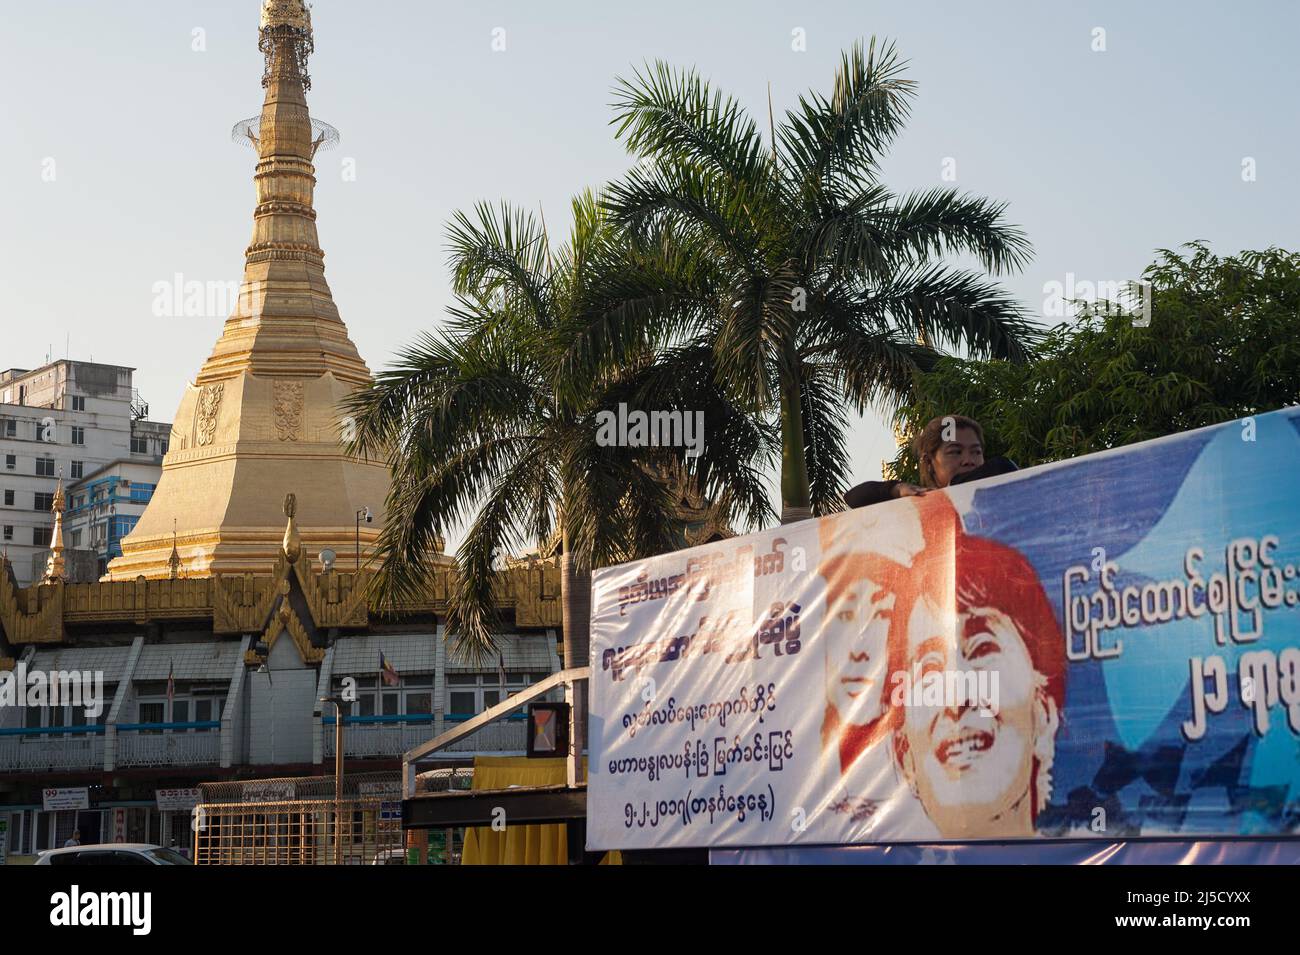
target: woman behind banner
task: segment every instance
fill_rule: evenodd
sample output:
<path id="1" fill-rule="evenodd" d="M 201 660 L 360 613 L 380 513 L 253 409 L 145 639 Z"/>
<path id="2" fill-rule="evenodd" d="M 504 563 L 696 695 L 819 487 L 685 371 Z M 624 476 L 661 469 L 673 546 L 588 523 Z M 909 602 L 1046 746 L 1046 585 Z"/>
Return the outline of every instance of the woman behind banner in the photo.
<path id="1" fill-rule="evenodd" d="M 933 418 L 913 441 L 918 460 L 921 485 L 897 480 L 864 482 L 848 491 L 843 497 L 850 508 L 858 508 L 897 498 L 921 495 L 930 490 L 1018 470 L 1016 465 L 1005 457 L 994 457 L 986 460 L 984 454 L 984 433 L 980 424 L 972 418 L 961 415 L 944 415 Z"/>

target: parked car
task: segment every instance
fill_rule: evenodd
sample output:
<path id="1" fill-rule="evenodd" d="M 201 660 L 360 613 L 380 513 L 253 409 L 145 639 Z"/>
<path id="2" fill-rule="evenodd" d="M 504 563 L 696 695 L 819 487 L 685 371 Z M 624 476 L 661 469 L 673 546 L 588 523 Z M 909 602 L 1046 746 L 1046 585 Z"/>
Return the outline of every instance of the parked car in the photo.
<path id="1" fill-rule="evenodd" d="M 192 861 L 174 850 L 151 844 L 116 843 L 85 845 L 42 851 L 35 865 L 191 865 Z"/>

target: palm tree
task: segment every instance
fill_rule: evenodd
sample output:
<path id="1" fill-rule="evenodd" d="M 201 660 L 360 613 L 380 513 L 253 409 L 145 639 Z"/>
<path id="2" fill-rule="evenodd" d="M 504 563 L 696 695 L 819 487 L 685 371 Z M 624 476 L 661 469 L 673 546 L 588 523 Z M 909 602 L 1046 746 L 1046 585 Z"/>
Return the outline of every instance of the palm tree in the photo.
<path id="1" fill-rule="evenodd" d="M 782 522 L 838 509 L 848 460 L 844 444 L 847 408 L 892 410 L 909 392 L 914 371 L 931 366 L 941 347 L 1018 361 L 1029 358 L 1038 332 L 1010 297 L 982 274 L 941 264 L 943 255 L 968 254 L 994 275 L 1021 268 L 1030 247 L 1020 230 L 1003 222 L 1004 205 L 940 188 L 896 197 L 879 182 L 880 156 L 904 124 L 914 90 L 891 44 L 878 49 L 873 38 L 865 53 L 859 43 L 841 59 L 830 98 L 812 91 L 772 129 L 770 143 L 736 101 L 715 91 L 693 71 L 676 72 L 660 62 L 615 85 L 617 134 L 640 162 L 606 194 L 607 210 L 647 249 L 671 249 L 674 286 L 658 309 L 632 308 L 616 313 L 586 344 L 587 355 L 622 356 L 649 343 L 672 340 L 710 349 L 720 385 L 754 415 L 780 424 Z"/>
<path id="2" fill-rule="evenodd" d="M 674 549 L 680 489 L 662 479 L 667 472 L 725 500 L 729 519 L 754 525 L 770 514 L 763 487 L 762 463 L 775 441 L 720 394 L 708 350 L 673 348 L 628 350 L 619 362 L 588 365 L 580 381 L 567 375 L 574 354 L 582 352 L 586 328 L 609 322 L 612 311 L 650 307 L 668 280 L 609 223 L 595 197 L 588 193 L 575 200 L 572 239 L 553 254 L 542 223 L 516 209 L 479 205 L 473 218 L 457 213 L 449 230 L 455 304 L 445 331 L 422 334 L 369 389 L 356 393 L 345 409 L 357 422 L 352 452 L 388 458 L 393 469 L 387 521 L 378 541 L 376 587 L 381 600 L 403 601 L 424 595 L 431 556 L 442 528 L 468 525 L 455 560 L 457 572 L 448 623 L 459 650 L 473 657 L 491 649 L 497 622 L 492 589 L 500 557 L 519 547 L 560 538 L 565 667 L 588 664 L 591 568 Z M 675 447 L 626 448 L 599 444 L 597 414 L 618 406 L 643 407 L 652 400 L 654 409 L 705 409 L 706 454 L 692 459 Z"/>

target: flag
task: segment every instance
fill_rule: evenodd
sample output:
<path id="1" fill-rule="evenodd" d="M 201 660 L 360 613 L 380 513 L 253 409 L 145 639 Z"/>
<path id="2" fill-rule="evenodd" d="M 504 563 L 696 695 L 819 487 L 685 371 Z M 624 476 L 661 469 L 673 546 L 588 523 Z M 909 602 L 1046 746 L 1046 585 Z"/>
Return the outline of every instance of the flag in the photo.
<path id="1" fill-rule="evenodd" d="M 394 686 L 398 686 L 400 681 L 400 675 L 393 666 L 386 658 L 382 650 L 379 653 L 379 661 L 381 685 Z"/>
<path id="2" fill-rule="evenodd" d="M 170 708 L 173 702 L 175 690 L 174 671 L 174 664 L 169 661 L 169 673 L 166 692 L 168 703 Z"/>

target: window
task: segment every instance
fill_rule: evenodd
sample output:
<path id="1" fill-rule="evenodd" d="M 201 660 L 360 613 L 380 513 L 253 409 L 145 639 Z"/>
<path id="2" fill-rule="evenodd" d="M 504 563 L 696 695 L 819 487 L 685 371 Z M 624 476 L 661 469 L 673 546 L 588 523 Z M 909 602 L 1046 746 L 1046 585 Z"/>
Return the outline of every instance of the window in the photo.
<path id="1" fill-rule="evenodd" d="M 138 705 L 138 711 L 137 722 L 141 724 L 156 724 L 165 722 L 165 700 L 153 701 L 147 701 L 141 700 Z M 161 729 L 139 730 L 143 734 L 147 733 L 156 734 L 161 733 Z"/>
<path id="2" fill-rule="evenodd" d="M 53 706 L 26 706 L 23 716 L 23 727 L 30 729 L 47 729 L 54 731 L 91 726 L 105 726 L 116 687 L 106 683 L 99 699 L 101 706 L 98 715 L 91 715 L 87 710 L 91 700 L 85 694 L 89 688 L 84 683 L 79 690 L 83 695 L 78 699 L 76 684 L 60 684 L 60 697 L 68 702 Z M 57 735 L 85 738 L 84 734 L 64 732 Z"/>
<path id="3" fill-rule="evenodd" d="M 84 396 L 72 396 L 71 400 L 72 404 L 72 411 L 85 411 L 85 400 Z"/>
<path id="4" fill-rule="evenodd" d="M 164 438 L 159 441 L 159 452 L 164 455 L 168 453 L 169 449 L 169 439 Z"/>
<path id="5" fill-rule="evenodd" d="M 16 470 L 16 455 L 12 454 L 6 454 L 5 459 L 5 466 L 7 470 Z"/>
<path id="6" fill-rule="evenodd" d="M 80 548 L 82 545 L 83 531 L 80 529 L 76 529 L 71 532 L 71 547 L 75 549 Z"/>
<path id="7" fill-rule="evenodd" d="M 14 506 L 15 502 L 15 491 L 11 489 L 6 489 L 4 492 L 4 504 L 7 506 Z"/>
<path id="8" fill-rule="evenodd" d="M 130 485 L 130 501 L 137 503 L 149 503 L 156 485 L 136 482 Z"/>
<path id="9" fill-rule="evenodd" d="M 447 675 L 448 691 L 446 713 L 449 719 L 467 719 L 496 705 L 503 700 L 501 678 L 497 672 L 487 673 L 452 673 Z M 508 697 L 523 690 L 527 686 L 543 678 L 545 674 L 506 673 L 504 685 L 504 696 Z"/>
<path id="10" fill-rule="evenodd" d="M 13 541 L 14 529 L 13 525 L 3 525 L 3 541 Z"/>
<path id="11" fill-rule="evenodd" d="M 34 492 L 34 509 L 43 512 L 48 512 L 52 510 L 54 497 L 53 492 Z"/>
<path id="12" fill-rule="evenodd" d="M 148 454 L 148 437 L 132 434 L 130 441 L 130 452 L 134 454 Z"/>
<path id="13" fill-rule="evenodd" d="M 194 699 L 194 722 L 220 721 L 224 703 L 224 696 L 198 698 Z"/>
<path id="14" fill-rule="evenodd" d="M 71 443 L 74 445 L 85 445 L 85 431 L 84 427 L 74 426 L 71 429 Z"/>
<path id="15" fill-rule="evenodd" d="M 6 419 L 4 422 L 4 433 L 5 437 L 14 438 L 16 437 L 17 427 L 17 422 L 13 419 Z"/>
<path id="16" fill-rule="evenodd" d="M 70 475 L 71 479 L 81 479 L 84 475 L 84 462 L 75 460 L 71 462 L 70 469 Z"/>
<path id="17" fill-rule="evenodd" d="M 433 673 L 412 673 L 402 675 L 400 684 L 396 687 L 377 687 L 377 677 L 356 677 L 357 701 L 353 707 L 345 707 L 352 712 L 346 715 L 367 716 L 381 715 L 388 716 L 431 716 L 433 711 Z M 343 690 L 342 676 L 334 680 L 335 694 Z M 328 706 L 324 712 L 333 713 Z"/>
<path id="18" fill-rule="evenodd" d="M 51 457 L 38 457 L 36 460 L 36 474 L 39 476 L 46 476 L 51 477 L 55 476 L 55 460 Z"/>
<path id="19" fill-rule="evenodd" d="M 48 527 L 33 527 L 33 546 L 40 547 L 48 547 L 52 539 L 52 528 Z"/>

